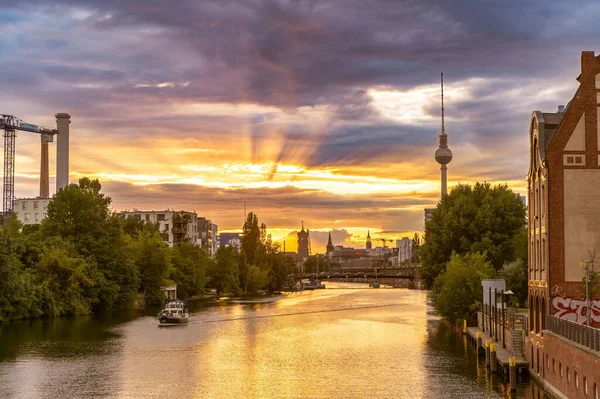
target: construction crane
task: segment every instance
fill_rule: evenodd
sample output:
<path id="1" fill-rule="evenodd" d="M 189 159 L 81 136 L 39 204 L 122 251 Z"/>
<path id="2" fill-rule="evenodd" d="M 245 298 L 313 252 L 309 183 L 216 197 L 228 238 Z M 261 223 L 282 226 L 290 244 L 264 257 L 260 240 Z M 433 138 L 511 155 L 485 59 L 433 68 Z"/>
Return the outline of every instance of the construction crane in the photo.
<path id="1" fill-rule="evenodd" d="M 3 187 L 3 216 L 6 216 L 13 211 L 14 197 L 15 154 L 15 142 L 17 130 L 41 134 L 41 157 L 40 196 L 49 196 L 48 189 L 49 172 L 48 171 L 48 142 L 53 142 L 53 135 L 58 134 L 58 130 L 51 128 L 27 123 L 11 115 L 0 114 L 0 129 L 4 131 L 4 164 Z"/>
<path id="2" fill-rule="evenodd" d="M 386 247 L 386 243 L 388 240 L 391 244 L 393 241 L 393 239 L 380 238 L 376 238 L 373 240 L 382 241 L 383 243 L 383 248 L 388 248 Z"/>

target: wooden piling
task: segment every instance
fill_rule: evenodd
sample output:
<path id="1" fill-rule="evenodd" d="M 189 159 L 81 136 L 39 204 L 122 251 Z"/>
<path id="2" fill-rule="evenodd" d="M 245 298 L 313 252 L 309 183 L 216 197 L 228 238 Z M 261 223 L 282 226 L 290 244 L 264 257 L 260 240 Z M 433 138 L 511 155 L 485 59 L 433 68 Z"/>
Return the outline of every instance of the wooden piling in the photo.
<path id="1" fill-rule="evenodd" d="M 489 367 L 490 365 L 490 350 L 491 340 L 487 339 L 485 343 L 485 351 L 486 363 L 486 367 Z"/>
<path id="2" fill-rule="evenodd" d="M 515 391 L 517 387 L 516 358 L 517 357 L 509 357 L 509 376 L 510 386 L 511 390 Z"/>
<path id="3" fill-rule="evenodd" d="M 482 337 L 482 332 L 477 332 L 476 335 L 476 348 L 478 355 L 483 355 L 484 350 L 483 346 Z"/>
<path id="4" fill-rule="evenodd" d="M 495 373 L 497 370 L 496 348 L 496 344 L 491 344 L 490 347 L 490 366 L 491 372 Z"/>

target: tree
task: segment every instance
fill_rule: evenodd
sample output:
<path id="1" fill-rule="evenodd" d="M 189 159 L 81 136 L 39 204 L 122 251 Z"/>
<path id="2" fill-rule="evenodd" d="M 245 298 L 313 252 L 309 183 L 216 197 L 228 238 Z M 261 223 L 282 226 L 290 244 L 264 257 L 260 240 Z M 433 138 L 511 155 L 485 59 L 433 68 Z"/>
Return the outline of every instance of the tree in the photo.
<path id="1" fill-rule="evenodd" d="M 269 282 L 269 271 L 265 269 L 262 269 L 255 265 L 251 265 L 248 267 L 247 282 L 247 293 L 256 294 L 260 290 L 266 287 Z"/>
<path id="2" fill-rule="evenodd" d="M 192 244 L 187 243 L 172 249 L 172 257 L 173 271 L 171 274 L 171 278 L 177 285 L 178 296 L 182 299 L 201 294 L 208 280 L 207 273 L 211 266 L 212 261 L 204 249 Z"/>
<path id="3" fill-rule="evenodd" d="M 161 304 L 164 300 L 164 294 L 162 289 L 171 267 L 171 251 L 158 232 L 140 232 L 138 236 L 129 243 L 128 249 L 132 256 L 133 264 L 138 268 L 140 279 L 140 292 L 144 294 L 145 303 L 156 304 Z"/>
<path id="4" fill-rule="evenodd" d="M 100 275 L 98 283 L 95 287 L 98 300 L 94 310 L 102 311 L 129 307 L 137 291 L 139 283 L 136 269 L 126 252 L 126 242 L 120 218 L 109 209 L 111 199 L 102 193 L 100 181 L 82 177 L 77 184 L 71 184 L 59 190 L 48 204 L 47 217 L 41 224 L 41 230 L 44 237 L 60 237 L 67 241 L 72 242 L 78 254 L 87 260 L 95 263 Z"/>
<path id="5" fill-rule="evenodd" d="M 505 264 L 500 274 L 500 278 L 505 279 L 507 290 L 511 290 L 514 294 L 520 306 L 523 306 L 527 300 L 528 296 L 528 284 L 527 265 L 526 261 L 519 259 L 518 260 Z"/>
<path id="6" fill-rule="evenodd" d="M 159 222 L 153 223 L 142 219 L 139 215 L 126 216 L 120 215 L 123 225 L 123 229 L 124 233 L 132 237 L 136 237 L 140 233 L 151 233 L 159 230 Z"/>
<path id="7" fill-rule="evenodd" d="M 504 263 L 515 260 L 515 235 L 525 226 L 525 209 L 519 198 L 505 184 L 491 187 L 489 183 L 478 183 L 474 186 L 460 184 L 453 189 L 451 193 L 443 198 L 433 212 L 431 220 L 426 223 L 423 244 L 420 249 L 421 267 L 419 273 L 426 289 L 431 289 L 436 278 L 444 271 L 452 253 L 463 254 L 471 252 L 486 253 L 487 258 L 496 270 L 500 270 Z"/>
<path id="8" fill-rule="evenodd" d="M 412 257 L 411 261 L 414 263 L 419 263 L 420 261 L 420 251 L 422 244 L 421 239 L 418 233 L 415 233 L 413 238 L 412 245 Z"/>
<path id="9" fill-rule="evenodd" d="M 0 321 L 4 321 L 34 313 L 32 304 L 36 297 L 28 274 L 25 273 L 14 250 L 13 244 L 13 240 L 4 228 L 0 232 Z"/>
<path id="10" fill-rule="evenodd" d="M 258 223 L 258 216 L 251 212 L 247 216 L 247 218 L 244 224 L 241 242 L 241 246 L 246 258 L 246 262 L 250 265 L 256 264 L 257 253 L 260 249 L 261 245 L 261 229 Z"/>
<path id="11" fill-rule="evenodd" d="M 224 247 L 220 247 L 215 255 L 215 262 L 212 263 L 209 270 L 210 286 L 216 289 L 217 297 L 226 292 L 237 293 L 241 292 L 240 291 L 238 269 L 238 256 L 235 250 L 232 246 L 228 246 Z"/>
<path id="12" fill-rule="evenodd" d="M 446 269 L 436 279 L 433 287 L 432 296 L 434 306 L 440 315 L 453 324 L 462 319 L 470 320 L 474 319 L 480 306 L 482 293 L 481 280 L 490 278 L 494 275 L 494 271 L 485 254 L 471 253 L 463 255 L 453 253 L 450 260 L 447 265 Z"/>
<path id="13" fill-rule="evenodd" d="M 43 249 L 36 271 L 39 284 L 47 293 L 44 305 L 47 314 L 54 316 L 90 314 L 93 306 L 98 300 L 93 288 L 99 280 L 95 265 L 77 254 L 72 244 L 59 239 Z"/>

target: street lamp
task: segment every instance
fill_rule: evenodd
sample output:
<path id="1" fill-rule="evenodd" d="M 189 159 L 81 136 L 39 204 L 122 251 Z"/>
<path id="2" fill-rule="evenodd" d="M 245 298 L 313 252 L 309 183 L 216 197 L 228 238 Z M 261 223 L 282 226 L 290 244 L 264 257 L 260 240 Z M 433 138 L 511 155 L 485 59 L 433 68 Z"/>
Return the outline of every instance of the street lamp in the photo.
<path id="1" fill-rule="evenodd" d="M 587 325 L 590 326 L 591 324 L 590 315 L 591 307 L 590 309 L 589 289 L 588 280 L 589 282 L 589 278 L 590 264 L 593 271 L 593 260 L 586 260 L 582 262 L 580 262 L 580 266 L 585 269 L 586 274 L 585 277 L 585 284 L 586 302 L 587 310 L 586 308 L 586 313 Z"/>

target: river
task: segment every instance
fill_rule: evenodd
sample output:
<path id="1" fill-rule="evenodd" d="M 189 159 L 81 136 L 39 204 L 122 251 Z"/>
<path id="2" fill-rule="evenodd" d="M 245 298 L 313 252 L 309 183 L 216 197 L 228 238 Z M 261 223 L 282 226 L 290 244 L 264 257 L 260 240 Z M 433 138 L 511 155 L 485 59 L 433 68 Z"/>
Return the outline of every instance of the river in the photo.
<path id="1" fill-rule="evenodd" d="M 115 313 L 102 316 L 16 322 L 0 327 L 0 398 L 188 398 L 516 398 L 545 399 L 538 387 L 531 382 L 523 382 L 513 395 L 499 377 L 489 377 L 484 366 L 478 364 L 474 350 L 462 336 L 440 321 L 427 303 L 427 294 L 422 291 L 383 288 L 373 289 L 361 284 L 328 283 L 329 289 L 290 294 L 276 301 L 260 303 L 196 302 L 191 304 L 190 322 L 184 326 L 159 327 L 155 316 L 157 309 Z"/>

